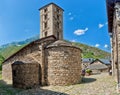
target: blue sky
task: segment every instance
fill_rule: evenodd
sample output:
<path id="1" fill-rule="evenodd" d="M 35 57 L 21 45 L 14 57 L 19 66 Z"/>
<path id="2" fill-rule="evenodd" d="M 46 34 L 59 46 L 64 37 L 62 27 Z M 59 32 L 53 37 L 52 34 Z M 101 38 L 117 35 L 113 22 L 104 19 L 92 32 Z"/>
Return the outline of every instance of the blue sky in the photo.
<path id="1" fill-rule="evenodd" d="M 104 50 L 108 50 L 109 45 L 110 47 L 110 42 L 109 37 L 108 30 L 106 6 L 106 0 L 60 0 L 0 0 L 0 45 L 1 45 L 15 41 L 21 41 L 39 34 L 40 30 L 40 19 L 39 8 L 49 3 L 53 2 L 57 4 L 64 9 L 64 39 L 68 40 L 73 41 L 84 43 L 89 45 L 98 47 L 99 48 Z"/>

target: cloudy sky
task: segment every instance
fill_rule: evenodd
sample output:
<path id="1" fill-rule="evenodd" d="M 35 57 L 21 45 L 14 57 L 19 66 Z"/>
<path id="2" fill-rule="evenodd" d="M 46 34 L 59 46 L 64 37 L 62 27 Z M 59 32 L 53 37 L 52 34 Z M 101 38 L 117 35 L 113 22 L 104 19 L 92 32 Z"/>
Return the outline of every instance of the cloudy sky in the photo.
<path id="1" fill-rule="evenodd" d="M 83 43 L 108 51 L 110 50 L 110 44 L 108 31 L 108 27 L 106 9 L 106 0 L 0 0 L 0 45 L 1 45 L 15 41 L 21 41 L 39 34 L 40 30 L 40 21 L 39 8 L 49 3 L 53 2 L 57 4 L 64 9 L 64 39 L 69 40 L 75 42 L 79 42 Z"/>

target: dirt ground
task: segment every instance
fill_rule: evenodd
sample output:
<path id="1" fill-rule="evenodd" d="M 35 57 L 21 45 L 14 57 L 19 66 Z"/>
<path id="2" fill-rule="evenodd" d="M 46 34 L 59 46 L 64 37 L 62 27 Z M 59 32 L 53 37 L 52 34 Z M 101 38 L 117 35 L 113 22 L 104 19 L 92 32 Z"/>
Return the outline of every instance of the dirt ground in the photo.
<path id="1" fill-rule="evenodd" d="M 113 78 L 113 77 L 108 75 L 108 73 L 104 73 L 96 75 L 85 76 L 85 78 L 83 78 L 83 82 L 79 84 L 67 86 L 51 86 L 41 87 L 34 89 L 25 90 L 17 89 L 12 88 L 12 87 L 13 86 L 4 84 L 2 80 L 0 80 L 0 95 L 120 95 L 116 91 L 116 83 Z"/>

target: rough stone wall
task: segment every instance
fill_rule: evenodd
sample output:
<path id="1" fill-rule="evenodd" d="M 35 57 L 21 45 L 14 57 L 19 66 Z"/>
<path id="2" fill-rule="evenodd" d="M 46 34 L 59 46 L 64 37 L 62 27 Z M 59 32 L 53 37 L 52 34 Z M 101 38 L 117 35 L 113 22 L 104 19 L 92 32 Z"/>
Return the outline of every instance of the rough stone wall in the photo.
<path id="1" fill-rule="evenodd" d="M 119 81 L 118 79 L 119 83 L 120 83 L 120 25 L 118 25 L 117 30 L 117 44 L 116 42 L 117 46 L 117 52 L 118 64 L 118 70 L 119 72 L 118 75 L 119 73 L 118 77 Z"/>
<path id="2" fill-rule="evenodd" d="M 114 56 L 113 54 L 114 58 L 115 67 L 114 72 L 115 70 L 115 79 L 116 79 L 118 84 L 120 84 L 120 14 L 119 16 L 120 12 L 120 2 L 116 2 L 118 3 L 115 3 L 115 10 L 114 15 L 114 19 L 113 23 L 114 21 L 113 26 L 113 35 L 114 39 L 113 40 L 115 45 L 114 46 L 116 47 L 113 47 L 114 51 Z"/>
<path id="3" fill-rule="evenodd" d="M 11 64 L 5 64 L 7 65 L 3 65 L 2 68 L 2 79 L 8 83 L 8 84 L 12 84 L 12 69 Z"/>
<path id="4" fill-rule="evenodd" d="M 63 10 L 57 6 L 53 4 L 49 5 L 45 7 L 40 10 L 40 24 L 41 22 L 40 27 L 41 31 L 40 34 L 40 38 L 43 38 L 47 36 L 53 35 L 58 39 L 63 39 Z M 47 23 L 47 27 L 45 27 L 45 23 Z M 45 31 L 47 34 L 48 35 L 45 35 Z M 47 16 L 46 18 L 45 20 L 45 16 Z M 47 9 L 47 11 L 44 10 Z M 58 24 L 59 22 L 59 26 Z M 60 11 L 57 11 L 58 10 Z"/>
<path id="5" fill-rule="evenodd" d="M 4 63 L 2 67 L 2 79 L 8 83 L 12 83 L 12 69 L 11 64 L 12 64 L 16 61 L 22 61 L 28 63 L 32 62 L 36 63 L 34 62 L 39 62 L 41 65 L 41 51 L 40 53 L 38 45 L 32 45 L 34 46 L 29 46 L 25 48 L 20 52 L 19 52 L 12 57 L 8 60 L 5 62 Z"/>
<path id="6" fill-rule="evenodd" d="M 41 78 L 40 65 L 36 63 L 26 63 L 22 64 L 12 64 L 13 79 L 13 87 L 20 88 L 24 88 L 25 89 L 34 87 L 40 85 L 41 81 L 40 82 Z"/>
<path id="7" fill-rule="evenodd" d="M 112 68 L 113 69 L 112 72 L 113 76 L 116 81 L 118 81 L 117 76 L 118 72 L 117 74 L 118 67 L 117 56 L 117 48 L 116 35 L 116 28 L 115 31 L 114 31 L 112 40 L 113 42 L 112 43 L 113 53 L 112 51 L 113 59 L 112 58 L 113 62 L 112 65 L 113 63 Z"/>
<path id="8" fill-rule="evenodd" d="M 81 80 L 81 64 L 82 66 L 81 59 L 81 53 L 80 49 L 78 49 L 74 47 L 66 47 L 63 46 L 59 47 L 54 47 L 46 49 L 45 54 L 46 52 L 47 58 L 47 62 L 44 62 L 48 65 L 45 65 L 49 67 L 46 67 L 48 75 L 45 76 L 48 76 L 48 85 L 69 85 L 79 83 Z"/>
<path id="9" fill-rule="evenodd" d="M 3 63 L 2 70 L 2 78 L 5 82 L 10 83 L 12 83 L 12 69 L 11 64 L 12 64 L 16 61 L 21 61 L 27 63 L 39 63 L 41 65 L 42 71 L 42 75 L 44 75 L 44 62 L 43 64 L 44 57 L 42 53 L 42 48 L 44 48 L 44 46 L 50 43 L 55 41 L 56 40 L 52 37 L 48 37 L 50 38 L 46 38 L 42 40 L 40 40 L 33 42 L 27 46 L 25 47 L 21 50 L 9 58 Z M 42 80 L 44 83 L 44 76 L 41 77 L 43 77 Z"/>

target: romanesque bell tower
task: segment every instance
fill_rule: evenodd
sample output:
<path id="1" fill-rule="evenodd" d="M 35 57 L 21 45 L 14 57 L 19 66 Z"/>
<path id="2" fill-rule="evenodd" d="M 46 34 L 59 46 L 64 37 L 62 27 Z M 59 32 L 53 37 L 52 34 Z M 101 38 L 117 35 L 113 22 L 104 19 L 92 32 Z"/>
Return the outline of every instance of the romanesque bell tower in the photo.
<path id="1" fill-rule="evenodd" d="M 51 3 L 47 5 L 42 7 L 41 9 L 40 7 L 40 31 L 41 29 L 40 34 L 40 38 L 42 38 L 53 35 L 58 39 L 63 39 L 63 9 L 56 5 L 57 4 Z"/>

